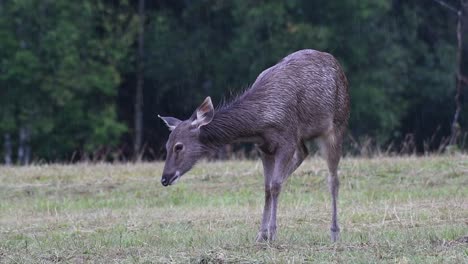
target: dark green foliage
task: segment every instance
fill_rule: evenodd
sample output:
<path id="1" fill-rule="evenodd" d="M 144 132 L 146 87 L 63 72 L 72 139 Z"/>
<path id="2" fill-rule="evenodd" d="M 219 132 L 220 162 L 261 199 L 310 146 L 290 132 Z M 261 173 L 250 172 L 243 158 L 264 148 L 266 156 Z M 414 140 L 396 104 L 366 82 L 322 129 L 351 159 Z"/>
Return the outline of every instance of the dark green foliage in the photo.
<path id="1" fill-rule="evenodd" d="M 453 99 L 455 90 L 456 16 L 433 1 L 355 0 L 328 1 L 322 0 L 262 1 L 209 0 L 175 1 L 160 0 L 146 2 L 144 81 L 144 144 L 147 158 L 160 158 L 168 130 L 154 117 L 158 114 L 187 118 L 206 95 L 211 95 L 216 103 L 227 99 L 249 86 L 260 72 L 295 50 L 310 48 L 327 51 L 335 55 L 343 65 L 349 79 L 352 102 L 350 133 L 356 139 L 371 136 L 379 146 L 403 140 L 407 134 L 413 134 L 420 152 L 425 142 L 435 149 L 442 139 L 449 135 L 454 110 Z M 2 0 L 0 6 L 0 144 L 4 133 L 10 133 L 16 148 L 19 128 L 28 128 L 34 159 L 59 160 L 97 156 L 122 151 L 122 159 L 131 155 L 134 98 L 136 82 L 137 2 L 124 0 L 76 1 Z M 466 132 L 468 109 L 465 94 L 460 126 Z M 468 64 L 468 55 L 464 55 L 463 70 Z M 458 1 L 446 1 L 458 9 Z"/>
<path id="2" fill-rule="evenodd" d="M 0 33 L 3 37 L 0 42 L 3 58 L 0 79 L 3 95 L 1 99 L 2 113 L 8 121 L 2 129 L 14 132 L 20 127 L 27 127 L 31 133 L 31 142 L 35 158 L 62 159 L 76 151 L 90 152 L 98 148 L 116 145 L 122 132 L 126 131 L 126 125 L 117 120 L 115 100 L 117 88 L 121 81 L 119 63 L 129 55 L 133 37 L 132 12 L 125 13 L 107 6 L 100 1 L 24 1 L 3 1 L 2 6 L 2 18 L 0 22 Z"/>

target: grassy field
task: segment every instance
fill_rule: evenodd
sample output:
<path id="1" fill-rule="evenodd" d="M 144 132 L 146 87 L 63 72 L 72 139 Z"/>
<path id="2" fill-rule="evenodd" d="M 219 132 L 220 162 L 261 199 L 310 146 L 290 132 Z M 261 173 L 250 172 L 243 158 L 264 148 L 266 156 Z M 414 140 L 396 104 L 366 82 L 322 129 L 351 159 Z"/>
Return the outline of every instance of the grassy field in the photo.
<path id="1" fill-rule="evenodd" d="M 163 188 L 159 182 L 163 163 L 153 163 L 112 165 L 108 164 L 48 165 L 21 167 L 0 167 L 0 263 L 47 263 L 51 262 L 92 263 L 277 263 L 329 262 L 346 263 L 468 263 L 468 156 L 455 156 L 358 159 L 343 159 L 340 170 L 341 188 L 339 205 L 342 234 L 340 243 L 332 244 L 329 240 L 330 199 L 327 191 L 325 162 L 318 158 L 310 158 L 293 174 L 286 184 L 280 198 L 277 241 L 270 244 L 256 244 L 254 240 L 260 220 L 264 199 L 262 169 L 261 163 L 256 161 L 238 161 L 202 163 L 186 175 L 174 186 Z"/>

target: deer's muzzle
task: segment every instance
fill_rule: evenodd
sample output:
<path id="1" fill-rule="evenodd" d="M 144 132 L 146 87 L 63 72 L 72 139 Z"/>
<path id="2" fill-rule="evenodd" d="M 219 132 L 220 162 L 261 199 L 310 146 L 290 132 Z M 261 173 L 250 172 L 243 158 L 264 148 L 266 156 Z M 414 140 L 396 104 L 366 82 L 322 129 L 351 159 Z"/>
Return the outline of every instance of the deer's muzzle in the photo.
<path id="1" fill-rule="evenodd" d="M 170 185 L 175 184 L 178 179 L 180 178 L 180 173 L 181 172 L 177 171 L 173 174 L 163 174 L 161 181 L 161 183 L 163 186 L 167 186 Z"/>

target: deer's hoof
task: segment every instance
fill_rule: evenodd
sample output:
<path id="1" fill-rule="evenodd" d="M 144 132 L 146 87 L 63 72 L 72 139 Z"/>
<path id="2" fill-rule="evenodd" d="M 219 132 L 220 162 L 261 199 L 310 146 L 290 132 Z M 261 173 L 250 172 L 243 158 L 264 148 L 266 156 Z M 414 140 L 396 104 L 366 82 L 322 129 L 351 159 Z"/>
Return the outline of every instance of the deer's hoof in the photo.
<path id="1" fill-rule="evenodd" d="M 256 242 L 261 243 L 274 241 L 276 238 L 276 230 L 268 230 L 263 231 L 259 231 L 256 238 Z"/>
<path id="2" fill-rule="evenodd" d="M 259 243 L 264 243 L 269 241 L 268 231 L 261 231 L 257 234 L 256 238 L 256 242 Z"/>
<path id="3" fill-rule="evenodd" d="M 276 238 L 276 227 L 270 227 L 268 234 L 268 237 L 269 241 L 274 241 Z"/>
<path id="4" fill-rule="evenodd" d="M 339 241 L 340 239 L 340 232 L 339 230 L 333 231 L 332 229 L 331 234 L 331 241 L 334 243 Z"/>

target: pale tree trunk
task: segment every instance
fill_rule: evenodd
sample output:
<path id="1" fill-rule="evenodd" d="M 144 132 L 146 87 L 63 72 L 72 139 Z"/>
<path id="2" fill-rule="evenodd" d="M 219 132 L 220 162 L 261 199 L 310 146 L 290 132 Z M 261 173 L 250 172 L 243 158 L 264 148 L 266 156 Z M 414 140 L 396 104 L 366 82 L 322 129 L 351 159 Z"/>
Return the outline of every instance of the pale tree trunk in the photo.
<path id="1" fill-rule="evenodd" d="M 17 157 L 17 162 L 21 165 L 23 165 L 24 156 L 25 152 L 25 132 L 23 127 L 21 127 L 19 131 L 19 137 Z"/>
<path id="2" fill-rule="evenodd" d="M 9 133 L 5 133 L 4 136 L 4 159 L 5 165 L 11 165 L 12 163 L 12 146 L 11 137 Z"/>
<path id="3" fill-rule="evenodd" d="M 457 67 L 456 84 L 455 107 L 455 111 L 452 123 L 451 130 L 450 145 L 456 145 L 460 132 L 459 117 L 461 110 L 461 91 L 463 83 L 462 82 L 461 62 L 462 54 L 462 19 L 463 1 L 461 0 L 461 9 L 457 13 L 457 50 L 456 59 Z"/>
<path id="4" fill-rule="evenodd" d="M 143 138 L 143 96 L 144 66 L 143 62 L 144 58 L 144 22 L 145 18 L 144 16 L 145 4 L 145 0 L 139 0 L 138 12 L 139 14 L 139 22 L 138 45 L 137 68 L 137 82 L 136 86 L 135 109 L 134 108 L 135 116 L 134 147 L 134 160 L 141 160 L 141 149 Z"/>
<path id="5" fill-rule="evenodd" d="M 25 128 L 26 127 L 21 127 L 19 131 L 19 135 L 18 156 L 18 163 L 21 165 L 25 165 L 29 164 L 30 158 L 30 153 L 31 153 L 29 141 L 30 137 L 29 133 L 29 129 Z"/>
<path id="6" fill-rule="evenodd" d="M 26 139 L 24 149 L 25 153 L 24 154 L 24 165 L 28 165 L 30 164 L 31 154 L 30 136 L 30 130 L 27 128 L 25 129 L 26 133 Z"/>
<path id="7" fill-rule="evenodd" d="M 457 27 L 456 31 L 457 39 L 456 67 L 456 92 L 454 100 L 455 106 L 455 111 L 451 126 L 451 133 L 449 143 L 449 145 L 456 145 L 460 134 L 461 128 L 459 122 L 459 118 L 461 110 L 461 100 L 462 88 L 463 84 L 468 85 L 468 79 L 463 75 L 462 71 L 462 67 L 463 37 L 463 31 L 462 26 L 463 18 L 467 5 L 466 0 L 460 0 L 460 5 L 459 9 L 456 8 L 442 0 L 433 0 L 450 11 L 457 15 Z"/>

